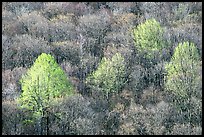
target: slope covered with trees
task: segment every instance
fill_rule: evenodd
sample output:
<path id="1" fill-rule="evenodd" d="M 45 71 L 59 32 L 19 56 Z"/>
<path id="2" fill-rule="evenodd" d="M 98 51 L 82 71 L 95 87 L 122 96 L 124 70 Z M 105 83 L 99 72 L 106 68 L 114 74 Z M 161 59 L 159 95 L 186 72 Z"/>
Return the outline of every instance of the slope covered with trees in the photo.
<path id="1" fill-rule="evenodd" d="M 2 2 L 2 135 L 123 135 L 197 135 L 202 134 L 202 2 Z"/>

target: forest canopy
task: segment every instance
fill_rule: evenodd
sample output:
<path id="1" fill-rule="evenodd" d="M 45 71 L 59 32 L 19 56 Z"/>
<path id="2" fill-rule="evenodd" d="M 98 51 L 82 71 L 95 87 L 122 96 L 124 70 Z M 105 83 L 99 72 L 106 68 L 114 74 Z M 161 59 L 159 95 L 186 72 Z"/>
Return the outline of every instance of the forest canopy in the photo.
<path id="1" fill-rule="evenodd" d="M 202 2 L 2 2 L 2 135 L 9 135 L 202 135 Z"/>

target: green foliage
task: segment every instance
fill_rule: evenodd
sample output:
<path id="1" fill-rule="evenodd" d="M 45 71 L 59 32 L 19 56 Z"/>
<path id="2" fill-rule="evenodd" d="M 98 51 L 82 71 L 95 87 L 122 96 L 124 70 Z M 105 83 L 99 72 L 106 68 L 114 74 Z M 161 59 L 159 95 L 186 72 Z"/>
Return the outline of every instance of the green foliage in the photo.
<path id="1" fill-rule="evenodd" d="M 166 68 L 167 73 L 166 80 L 166 89 L 172 91 L 175 95 L 184 98 L 182 97 L 187 97 L 193 93 L 194 92 L 196 92 L 196 88 L 195 84 L 199 81 L 196 80 L 199 79 L 198 72 L 199 64 L 199 55 L 197 50 L 194 44 L 193 43 L 186 42 L 182 43 L 178 43 L 180 44 L 175 48 L 175 51 L 170 63 L 166 64 L 165 68 Z"/>
<path id="2" fill-rule="evenodd" d="M 159 51 L 163 48 L 165 43 L 163 37 L 164 30 L 163 29 L 158 22 L 155 19 L 151 19 L 139 25 L 133 30 L 133 34 L 136 48 L 141 52 L 146 51 L 148 53 L 146 57 L 148 58 L 152 58 L 154 50 L 155 51 Z"/>
<path id="3" fill-rule="evenodd" d="M 125 82 L 125 77 L 124 79 L 125 73 L 125 64 L 124 59 L 121 54 L 117 53 L 111 58 L 113 59 L 109 59 L 104 57 L 101 62 L 97 70 L 90 75 L 87 79 L 87 83 L 88 82 L 95 88 L 106 93 L 107 96 L 108 94 L 109 93 L 114 92 L 118 92 L 124 84 Z"/>
<path id="4" fill-rule="evenodd" d="M 24 124 L 26 125 L 33 124 L 33 121 L 31 120 L 24 120 L 23 123 Z"/>
<path id="5" fill-rule="evenodd" d="M 71 84 L 67 79 L 65 74 L 63 71 L 51 55 L 43 53 L 36 59 L 36 60 L 33 66 L 27 71 L 26 75 L 23 75 L 21 80 L 20 80 L 23 92 L 20 97 L 18 101 L 19 101 L 21 108 L 24 108 L 33 112 L 33 117 L 38 117 L 43 115 L 43 110 L 48 107 L 49 107 L 50 102 L 52 102 L 54 97 L 55 98 L 60 96 L 64 96 L 73 94 L 73 88 Z"/>
<path id="6" fill-rule="evenodd" d="M 137 135 L 196 134 L 202 134 L 202 39 L 202 2 L 177 3 L 173 2 L 145 2 L 141 3 L 135 2 L 52 2 L 39 2 L 35 3 L 29 2 L 2 2 L 2 106 L 2 134 L 7 135 L 93 135 L 100 134 L 104 135 L 127 134 Z M 78 89 L 75 93 L 71 83 Z M 51 54 L 53 57 L 44 54 L 40 57 L 42 53 Z M 59 68 L 58 63 L 62 67 L 65 73 Z M 181 43 L 186 41 L 192 42 L 187 44 Z M 191 46 L 193 42 L 197 47 Z M 171 52 L 175 49 L 175 55 Z M 54 61 L 53 56 L 58 61 Z"/>

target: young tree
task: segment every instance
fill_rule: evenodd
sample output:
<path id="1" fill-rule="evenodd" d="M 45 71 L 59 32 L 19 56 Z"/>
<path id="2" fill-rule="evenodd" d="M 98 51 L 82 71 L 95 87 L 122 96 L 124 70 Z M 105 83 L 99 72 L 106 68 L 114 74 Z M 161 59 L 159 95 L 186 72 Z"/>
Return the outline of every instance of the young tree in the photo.
<path id="1" fill-rule="evenodd" d="M 195 87 L 195 85 L 192 85 L 198 77 L 198 71 L 199 55 L 197 49 L 193 43 L 185 42 L 183 43 L 179 43 L 179 44 L 175 49 L 175 51 L 170 63 L 166 64 L 167 75 L 166 78 L 166 88 L 171 91 L 177 96 L 186 97 L 193 93 L 194 92 L 196 92 Z"/>
<path id="2" fill-rule="evenodd" d="M 73 94 L 73 87 L 69 81 L 68 81 L 64 72 L 60 67 L 52 56 L 48 54 L 42 53 L 36 60 L 33 66 L 27 71 L 26 75 L 23 75 L 22 79 L 20 80 L 22 87 L 23 92 L 22 93 L 19 99 L 20 107 L 32 112 L 33 114 L 33 118 L 37 118 L 47 117 L 47 111 L 49 108 L 50 103 L 52 102 L 54 98 L 62 96 L 69 96 Z"/>
<path id="3" fill-rule="evenodd" d="M 198 102 L 202 102 L 202 86 L 201 80 L 202 82 L 202 76 L 200 73 L 200 68 L 202 68 L 200 61 L 199 55 L 197 49 L 193 43 L 185 42 L 183 43 L 179 43 L 179 44 L 175 49 L 175 51 L 170 63 L 166 64 L 165 69 L 166 67 L 167 74 L 165 77 L 166 82 L 165 83 L 165 87 L 167 91 L 169 91 L 170 95 L 172 96 L 170 101 L 171 101 L 173 106 L 175 107 L 178 114 L 182 119 L 182 122 L 188 122 L 196 124 L 200 123 L 196 120 L 202 118 L 201 109 L 200 105 L 203 106 Z M 193 109 L 197 107 L 197 110 Z M 197 100 L 196 102 L 193 100 Z"/>
<path id="4" fill-rule="evenodd" d="M 133 37 L 136 49 L 136 50 L 138 54 L 135 55 L 136 59 L 134 60 L 137 60 L 139 65 L 145 69 L 145 74 L 143 80 L 146 81 L 142 83 L 144 83 L 148 86 L 150 83 L 154 83 L 156 85 L 160 85 L 160 84 L 162 81 L 162 74 L 156 74 L 154 70 L 158 69 L 160 63 L 161 64 L 162 64 L 165 54 L 164 54 L 166 49 L 167 51 L 169 43 L 168 42 L 165 38 L 164 35 L 164 28 L 160 26 L 160 23 L 153 18 L 153 19 L 146 20 L 145 22 L 140 24 L 135 28 L 133 30 Z"/>
<path id="5" fill-rule="evenodd" d="M 143 52 L 146 51 L 147 53 L 146 58 L 152 58 L 154 54 L 154 51 L 161 51 L 163 49 L 165 42 L 163 38 L 164 29 L 160 26 L 159 22 L 158 22 L 154 19 L 148 19 L 150 20 L 145 20 L 147 21 L 143 23 L 138 25 L 133 31 L 133 33 L 135 44 L 136 47 L 139 52 Z"/>
<path id="6" fill-rule="evenodd" d="M 105 92 L 107 99 L 108 97 L 108 95 L 112 92 L 119 92 L 122 87 L 125 83 L 125 64 L 124 59 L 121 54 L 117 53 L 111 58 L 113 59 L 109 59 L 104 57 L 101 62 L 97 70 L 94 72 L 87 78 L 87 82 L 91 84 L 94 88 L 99 90 L 100 91 Z"/>

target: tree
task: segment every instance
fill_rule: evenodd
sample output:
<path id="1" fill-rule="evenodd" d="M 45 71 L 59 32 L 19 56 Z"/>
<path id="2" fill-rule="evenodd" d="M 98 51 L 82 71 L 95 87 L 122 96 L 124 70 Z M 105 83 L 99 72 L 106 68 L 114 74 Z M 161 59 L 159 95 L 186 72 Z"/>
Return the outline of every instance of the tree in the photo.
<path id="1" fill-rule="evenodd" d="M 100 130 L 101 130 L 100 123 L 102 118 L 101 116 L 99 117 L 98 113 L 93 110 L 92 105 L 91 107 L 92 102 L 89 98 L 85 98 L 80 94 L 74 94 L 73 96 L 61 98 L 56 102 L 53 102 L 51 106 L 52 115 L 50 117 L 51 122 L 50 129 L 50 134 L 53 135 L 72 135 L 85 134 L 92 135 L 99 134 Z M 53 115 L 57 115 L 57 117 L 55 116 Z"/>
<path id="2" fill-rule="evenodd" d="M 141 52 L 147 51 L 146 59 L 147 58 L 152 58 L 154 54 L 154 51 L 161 51 L 163 49 L 165 42 L 163 38 L 164 29 L 160 26 L 159 22 L 158 22 L 154 19 L 148 19 L 150 20 L 145 20 L 147 21 L 143 23 L 138 25 L 134 30 L 133 28 L 133 33 L 134 37 L 135 45 L 138 51 Z"/>
<path id="3" fill-rule="evenodd" d="M 33 113 L 33 118 L 41 118 L 47 115 L 47 109 L 49 108 L 49 104 L 53 101 L 54 98 L 62 96 L 69 96 L 73 94 L 73 87 L 69 81 L 68 81 L 64 72 L 58 65 L 52 56 L 48 54 L 42 53 L 36 60 L 33 66 L 27 71 L 26 75 L 23 75 L 21 80 L 20 80 L 23 92 L 22 93 L 19 99 L 20 107 Z"/>
<path id="4" fill-rule="evenodd" d="M 175 49 L 175 51 L 170 63 L 166 64 L 165 68 L 166 68 L 167 73 L 166 80 L 166 88 L 171 91 L 177 96 L 183 97 L 187 97 L 188 96 L 194 92 L 196 92 L 195 87 L 196 86 L 192 84 L 195 84 L 196 79 L 198 79 L 198 71 L 199 55 L 197 49 L 193 43 L 185 42 L 183 43 L 179 43 L 179 44 Z"/>
<path id="5" fill-rule="evenodd" d="M 198 102 L 202 102 L 202 90 L 201 86 L 202 76 L 200 73 L 200 69 L 202 68 L 201 64 L 199 60 L 199 56 L 198 51 L 194 44 L 189 42 L 182 42 L 184 43 L 179 43 L 179 44 L 175 49 L 174 55 L 169 63 L 165 65 L 165 67 L 167 74 L 165 77 L 166 82 L 165 83 L 165 89 L 172 95 L 171 99 L 172 104 L 175 108 L 178 114 L 182 119 L 182 123 L 187 122 L 197 124 L 200 122 L 193 122 L 196 121 L 201 118 L 201 108 L 198 106 L 202 105 Z M 193 108 L 195 108 L 196 105 L 197 110 Z M 197 100 L 196 102 L 194 101 Z"/>
<path id="6" fill-rule="evenodd" d="M 97 70 L 94 72 L 87 78 L 87 82 L 91 84 L 94 88 L 95 89 L 99 89 L 99 91 L 101 91 L 106 94 L 106 95 L 108 99 L 108 94 L 112 92 L 119 92 L 125 83 L 125 64 L 124 59 L 121 54 L 117 53 L 111 58 L 113 59 L 109 59 L 104 57 L 101 62 Z"/>

